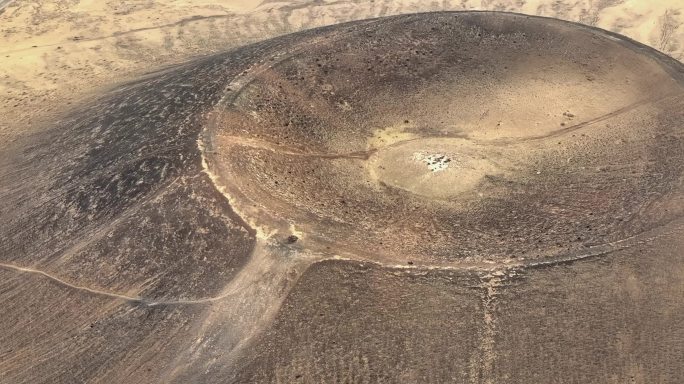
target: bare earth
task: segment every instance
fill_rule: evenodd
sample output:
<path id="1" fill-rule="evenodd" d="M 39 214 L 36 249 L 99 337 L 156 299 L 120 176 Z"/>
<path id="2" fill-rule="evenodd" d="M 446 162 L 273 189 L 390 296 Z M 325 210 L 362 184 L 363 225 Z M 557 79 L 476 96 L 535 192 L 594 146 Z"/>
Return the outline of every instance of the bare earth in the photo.
<path id="1" fill-rule="evenodd" d="M 75 1 L 13 0 L 0 13 L 0 113 L 6 118 L 0 119 L 0 135 L 10 141 L 15 133 L 24 133 L 40 125 L 38 121 L 50 118 L 57 108 L 74 102 L 107 87 L 151 70 L 195 57 L 221 51 L 263 39 L 305 29 L 342 22 L 396 14 L 443 10 L 493 10 L 517 12 L 575 21 L 617 32 L 660 50 L 679 60 L 684 56 L 684 6 L 678 0 L 612 0 L 552 1 L 528 0 L 474 1 L 468 0 L 431 2 L 398 0 L 358 1 L 184 1 Z"/>
<path id="2" fill-rule="evenodd" d="M 0 383 L 684 383 L 684 159 L 682 125 L 684 117 L 684 6 L 677 1 L 298 1 L 0 1 L 0 219 Z M 494 10 L 517 13 L 443 11 Z"/>

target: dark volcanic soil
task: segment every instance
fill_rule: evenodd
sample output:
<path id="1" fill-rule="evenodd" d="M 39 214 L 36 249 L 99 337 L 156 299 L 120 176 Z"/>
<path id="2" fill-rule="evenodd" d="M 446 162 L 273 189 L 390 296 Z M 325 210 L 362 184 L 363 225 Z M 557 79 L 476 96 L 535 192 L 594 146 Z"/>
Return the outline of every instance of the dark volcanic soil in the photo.
<path id="1" fill-rule="evenodd" d="M 684 383 L 684 264 L 683 177 L 684 66 L 652 50 L 607 32 L 556 20 L 509 14 L 476 12 L 417 14 L 356 22 L 290 35 L 168 69 L 116 89 L 63 115 L 50 129 L 12 144 L 0 154 L 0 377 L 0 383 L 107 382 L 288 383 L 292 382 L 403 383 Z"/>
<path id="2" fill-rule="evenodd" d="M 231 196 L 235 196 L 234 206 L 267 231 L 293 226 L 303 232 L 308 246 L 385 262 L 411 259 L 423 264 L 448 264 L 488 260 L 535 259 L 560 255 L 631 236 L 681 215 L 681 206 L 665 211 L 656 203 L 677 194 L 680 143 L 677 139 L 684 103 L 681 83 L 672 79 L 671 70 L 639 52 L 626 49 L 623 42 L 574 25 L 527 17 L 453 13 L 423 15 L 377 20 L 322 31 L 315 37 L 289 46 L 287 54 L 270 56 L 265 63 L 236 78 L 212 114 L 205 141 L 211 142 L 210 168 L 216 170 Z"/>

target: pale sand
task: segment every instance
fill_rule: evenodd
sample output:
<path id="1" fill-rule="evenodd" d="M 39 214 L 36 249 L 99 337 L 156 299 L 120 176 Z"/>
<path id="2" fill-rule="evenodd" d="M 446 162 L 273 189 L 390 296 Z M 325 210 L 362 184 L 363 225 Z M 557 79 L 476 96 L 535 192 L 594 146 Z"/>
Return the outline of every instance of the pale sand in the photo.
<path id="1" fill-rule="evenodd" d="M 422 1 L 400 0 L 378 0 L 373 2 L 341 1 L 252 1 L 246 0 L 200 1 L 133 1 L 122 4 L 112 1 L 14 0 L 0 12 L 0 117 L 0 140 L 11 140 L 14 135 L 32 131 L 77 101 L 89 97 L 102 89 L 153 70 L 189 59 L 290 32 L 341 22 L 395 14 L 442 10 L 500 10 L 553 17 L 585 23 L 620 33 L 658 49 L 680 60 L 684 58 L 684 4 L 678 0 L 499 0 Z"/>

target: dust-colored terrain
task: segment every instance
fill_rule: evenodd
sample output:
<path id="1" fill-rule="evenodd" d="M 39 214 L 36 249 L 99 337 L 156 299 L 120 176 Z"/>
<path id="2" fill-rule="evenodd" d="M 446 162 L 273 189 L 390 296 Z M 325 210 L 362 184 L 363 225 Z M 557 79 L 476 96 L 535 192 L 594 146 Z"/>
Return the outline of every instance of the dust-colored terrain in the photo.
<path id="1" fill-rule="evenodd" d="M 121 2 L 116 1 L 62 0 L 12 0 L 0 12 L 0 114 L 6 117 L 0 120 L 0 134 L 6 141 L 16 134 L 41 127 L 40 121 L 52 118 L 56 112 L 107 87 L 145 72 L 186 60 L 193 57 L 219 52 L 252 42 L 305 29 L 342 22 L 405 13 L 452 10 L 489 10 L 518 12 L 575 21 L 617 32 L 660 50 L 678 59 L 684 56 L 684 6 L 677 0 L 556 0 L 488 0 L 414 1 L 410 0 L 342 1 L 263 1 L 235 0 L 213 1 L 169 1 L 147 0 Z"/>
<path id="2" fill-rule="evenodd" d="M 0 164 L 0 382 L 5 383 L 377 383 L 677 383 L 684 382 L 684 270 L 683 171 L 684 72 L 678 4 L 608 1 L 571 4 L 562 2 L 374 2 L 170 2 L 13 2 L 2 10 L 4 98 Z M 511 10 L 581 21 L 590 26 L 510 13 L 441 12 L 368 19 L 374 16 L 466 8 Z M 598 29 L 594 25 L 617 30 L 667 53 Z M 359 19 L 365 20 L 294 33 L 301 29 Z"/>

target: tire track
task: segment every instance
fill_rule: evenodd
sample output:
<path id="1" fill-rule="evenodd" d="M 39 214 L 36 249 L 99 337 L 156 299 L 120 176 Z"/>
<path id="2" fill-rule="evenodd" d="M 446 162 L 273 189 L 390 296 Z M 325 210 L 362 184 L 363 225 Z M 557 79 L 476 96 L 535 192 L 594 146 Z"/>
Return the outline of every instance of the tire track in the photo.
<path id="1" fill-rule="evenodd" d="M 495 145 L 507 145 L 513 143 L 518 143 L 553 138 L 567 134 L 588 126 L 608 120 L 612 118 L 629 112 L 640 107 L 647 105 L 661 102 L 670 99 L 676 99 L 684 96 L 682 93 L 671 93 L 655 98 L 651 98 L 637 101 L 628 105 L 595 118 L 542 135 L 530 136 L 521 138 L 517 138 L 513 140 L 505 139 L 486 141 L 479 141 L 483 143 Z"/>

